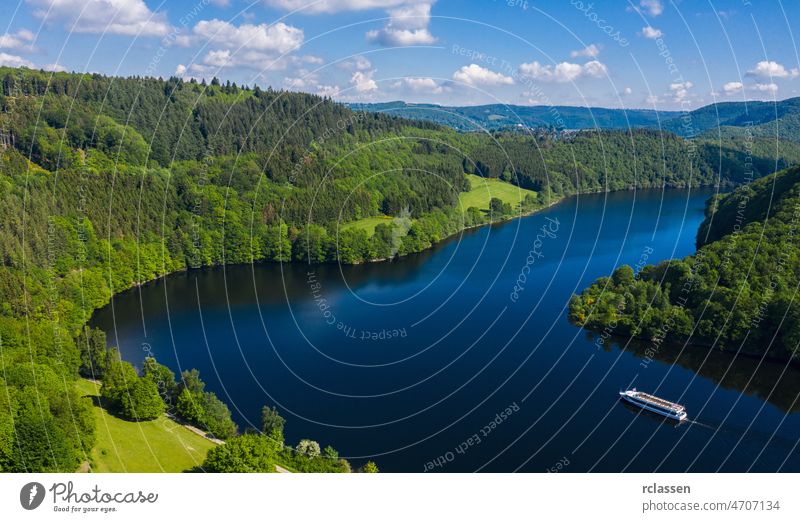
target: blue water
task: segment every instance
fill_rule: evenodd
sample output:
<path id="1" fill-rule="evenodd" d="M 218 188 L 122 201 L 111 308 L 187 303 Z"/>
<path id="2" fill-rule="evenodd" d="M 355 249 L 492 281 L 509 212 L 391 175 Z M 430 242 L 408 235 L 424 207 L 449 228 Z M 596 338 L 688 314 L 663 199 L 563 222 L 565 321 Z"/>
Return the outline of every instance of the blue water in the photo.
<path id="1" fill-rule="evenodd" d="M 427 252 L 392 262 L 353 267 L 264 264 L 194 271 L 175 275 L 116 296 L 110 305 L 96 313 L 92 324 L 103 328 L 127 360 L 140 364 L 147 350 L 176 371 L 197 367 L 210 388 L 231 406 L 240 427 L 259 426 L 261 405 L 275 405 L 287 420 L 286 437 L 290 443 L 306 437 L 334 447 L 357 465 L 371 458 L 384 471 L 643 471 L 800 471 L 798 396 L 800 381 L 797 368 L 693 348 L 663 346 L 651 363 L 641 355 L 648 346 L 632 343 L 599 345 L 596 336 L 568 323 L 565 313 L 570 296 L 620 265 L 691 255 L 706 199 L 712 190 L 634 191 L 578 196 L 530 217 L 465 232 Z M 637 412 L 617 400 L 618 389 L 632 385 L 685 404 L 693 423 L 675 424 Z"/>

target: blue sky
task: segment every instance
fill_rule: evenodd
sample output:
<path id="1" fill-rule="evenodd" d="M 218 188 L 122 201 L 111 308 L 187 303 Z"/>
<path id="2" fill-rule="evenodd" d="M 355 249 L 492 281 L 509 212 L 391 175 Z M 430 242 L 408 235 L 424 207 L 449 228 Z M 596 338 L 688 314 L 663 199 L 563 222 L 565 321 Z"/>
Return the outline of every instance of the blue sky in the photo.
<path id="1" fill-rule="evenodd" d="M 212 78 L 330 95 L 339 100 L 364 102 L 398 100 L 464 105 L 499 103 L 527 105 L 541 104 L 670 109 L 689 109 L 717 101 L 768 100 L 800 96 L 800 59 L 798 53 L 800 2 L 683 0 L 551 1 L 519 0 L 138 0 L 4 0 L 6 26 L 0 26 L 0 64 L 60 70 L 100 72 L 111 75 L 140 75 Z"/>

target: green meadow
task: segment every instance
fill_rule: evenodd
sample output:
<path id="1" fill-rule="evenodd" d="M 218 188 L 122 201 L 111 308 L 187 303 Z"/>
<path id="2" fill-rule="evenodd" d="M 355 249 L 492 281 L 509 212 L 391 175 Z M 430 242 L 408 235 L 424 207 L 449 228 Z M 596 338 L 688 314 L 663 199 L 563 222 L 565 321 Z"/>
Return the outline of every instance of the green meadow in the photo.
<path id="1" fill-rule="evenodd" d="M 98 402 L 100 385 L 89 380 L 81 379 L 76 383 L 81 395 L 93 397 L 95 404 L 96 433 L 97 441 L 91 455 L 90 470 L 96 472 L 183 472 L 200 465 L 205 458 L 206 454 L 215 444 L 165 416 L 151 421 L 133 422 L 121 419 L 110 414 Z"/>
<path id="2" fill-rule="evenodd" d="M 498 198 L 504 202 L 510 204 L 514 210 L 518 209 L 520 203 L 524 200 L 527 195 L 536 196 L 536 192 L 522 188 L 500 180 L 492 178 L 483 178 L 479 176 L 471 174 L 466 174 L 471 186 L 471 191 L 461 193 L 459 197 L 461 208 L 465 210 L 471 207 L 475 207 L 483 211 L 488 211 L 489 203 L 492 198 Z"/>

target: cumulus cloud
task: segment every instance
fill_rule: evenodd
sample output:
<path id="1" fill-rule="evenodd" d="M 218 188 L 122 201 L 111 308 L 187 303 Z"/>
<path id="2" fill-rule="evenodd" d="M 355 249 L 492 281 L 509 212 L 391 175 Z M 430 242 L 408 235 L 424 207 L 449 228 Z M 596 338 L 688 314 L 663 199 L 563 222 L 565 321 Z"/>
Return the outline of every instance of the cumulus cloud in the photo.
<path id="1" fill-rule="evenodd" d="M 390 19 L 388 23 L 383 29 L 369 31 L 366 35 L 368 41 L 385 46 L 397 46 L 426 45 L 434 43 L 437 39 L 429 32 L 430 12 L 432 6 L 428 3 L 418 3 L 389 10 Z"/>
<path id="2" fill-rule="evenodd" d="M 290 89 L 306 91 L 311 91 L 319 88 L 319 76 L 316 72 L 303 68 L 299 68 L 294 72 L 293 76 L 286 76 L 284 79 L 284 84 Z"/>
<path id="3" fill-rule="evenodd" d="M 403 89 L 415 93 L 441 94 L 445 89 L 436 81 L 430 78 L 403 78 L 403 79 L 393 84 L 393 87 L 397 89 Z"/>
<path id="4" fill-rule="evenodd" d="M 172 29 L 164 12 L 152 12 L 142 0 L 26 0 L 34 8 L 33 15 L 49 23 L 61 23 L 70 31 L 82 33 L 105 33 L 128 35 L 155 36 L 166 36 Z"/>
<path id="5" fill-rule="evenodd" d="M 18 56 L 0 52 L 0 66 L 13 67 L 23 67 L 34 68 L 34 64 L 28 60 Z"/>
<path id="6" fill-rule="evenodd" d="M 600 53 L 600 47 L 595 44 L 591 44 L 581 50 L 572 51 L 569 55 L 573 58 L 584 57 L 593 58 L 597 57 Z"/>
<path id="7" fill-rule="evenodd" d="M 663 3 L 659 0 L 640 0 L 640 7 L 645 11 L 652 16 L 658 16 L 662 14 L 664 10 Z"/>
<path id="8" fill-rule="evenodd" d="M 411 0 L 317 0 L 313 1 L 307 0 L 264 0 L 265 4 L 271 7 L 276 7 L 288 11 L 301 10 L 305 13 L 311 13 L 315 14 L 326 13 L 335 13 L 345 11 L 356 11 L 372 9 L 386 9 L 406 5 L 418 3 L 434 3 L 430 1 L 423 2 Z"/>
<path id="9" fill-rule="evenodd" d="M 728 95 L 737 93 L 741 91 L 744 87 L 743 82 L 734 81 L 732 82 L 728 82 L 723 85 L 723 92 Z"/>
<path id="10" fill-rule="evenodd" d="M 642 28 L 641 34 L 646 38 L 651 39 L 655 39 L 659 38 L 663 36 L 663 32 L 662 31 L 651 26 L 647 26 Z"/>
<path id="11" fill-rule="evenodd" d="M 429 31 L 430 13 L 431 7 L 437 0 L 317 0 L 313 1 L 305 0 L 263 0 L 266 5 L 288 11 L 300 10 L 305 14 L 326 14 L 350 11 L 360 11 L 374 9 L 384 9 L 388 11 L 389 21 L 382 29 L 372 30 L 366 33 L 367 40 L 374 43 L 385 46 L 429 45 L 437 40 Z"/>
<path id="12" fill-rule="evenodd" d="M 633 94 L 633 91 L 631 87 L 625 87 L 622 92 L 623 95 L 628 96 Z"/>
<path id="13" fill-rule="evenodd" d="M 748 76 L 752 76 L 766 78 L 793 78 L 800 75 L 800 71 L 796 69 L 787 70 L 783 65 L 777 62 L 764 60 L 757 63 L 755 68 L 747 72 Z"/>
<path id="14" fill-rule="evenodd" d="M 374 71 L 357 71 L 351 76 L 350 83 L 357 94 L 364 94 L 378 90 L 378 86 L 373 78 Z"/>
<path id="15" fill-rule="evenodd" d="M 688 98 L 690 93 L 690 89 L 693 87 L 693 83 L 689 81 L 679 82 L 670 84 L 670 90 L 672 93 L 674 102 L 678 103 L 682 102 Z"/>
<path id="16" fill-rule="evenodd" d="M 339 95 L 340 91 L 339 87 L 332 85 L 317 85 L 317 94 L 321 96 L 331 97 L 331 98 L 335 97 Z"/>
<path id="17" fill-rule="evenodd" d="M 32 44 L 35 38 L 34 33 L 25 29 L 21 29 L 16 32 L 0 35 L 0 49 L 8 49 L 17 50 L 25 52 L 33 52 L 36 50 Z"/>
<path id="18" fill-rule="evenodd" d="M 68 70 L 67 69 L 59 64 L 55 63 L 50 63 L 52 64 L 47 64 L 43 66 L 42 67 L 43 70 L 51 72 L 65 72 Z"/>
<path id="19" fill-rule="evenodd" d="M 272 70 L 284 70 L 290 67 L 302 66 L 306 57 L 289 56 L 277 57 L 273 54 L 250 50 L 234 52 L 228 49 L 211 50 L 198 62 L 190 64 L 187 68 L 191 73 L 205 76 L 214 72 L 218 69 L 243 67 L 259 71 Z"/>
<path id="20" fill-rule="evenodd" d="M 216 45 L 232 49 L 248 49 L 281 54 L 297 49 L 303 44 L 304 34 L 302 30 L 283 23 L 254 25 L 250 24 L 243 24 L 238 27 L 224 21 L 215 19 L 200 21 L 194 26 L 193 33 L 199 38 Z"/>
<path id="21" fill-rule="evenodd" d="M 514 84 L 513 78 L 490 70 L 475 64 L 462 67 L 453 74 L 453 78 L 455 81 L 474 86 L 481 85 L 487 86 L 508 85 Z"/>
<path id="22" fill-rule="evenodd" d="M 589 77 L 598 78 L 608 75 L 608 70 L 606 65 L 596 60 L 592 60 L 582 65 L 577 63 L 564 62 L 554 65 L 544 65 L 536 61 L 520 64 L 519 71 L 521 75 L 544 82 L 561 83 L 573 82 L 583 77 Z"/>
<path id="23" fill-rule="evenodd" d="M 778 85 L 774 83 L 757 83 L 750 87 L 750 89 L 757 92 L 768 93 L 776 93 L 779 89 Z"/>
<path id="24" fill-rule="evenodd" d="M 354 58 L 343 61 L 336 65 L 339 67 L 346 70 L 357 71 L 364 71 L 368 70 L 372 68 L 372 64 L 368 59 L 360 55 L 356 55 Z"/>

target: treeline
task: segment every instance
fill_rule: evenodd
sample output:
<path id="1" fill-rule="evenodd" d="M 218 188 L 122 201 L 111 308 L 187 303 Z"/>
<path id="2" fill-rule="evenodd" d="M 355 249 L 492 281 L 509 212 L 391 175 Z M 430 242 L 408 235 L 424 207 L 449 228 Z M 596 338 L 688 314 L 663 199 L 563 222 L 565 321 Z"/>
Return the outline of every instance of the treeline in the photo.
<path id="1" fill-rule="evenodd" d="M 572 320 L 591 329 L 611 335 L 637 336 L 652 341 L 656 346 L 665 340 L 680 341 L 780 359 L 797 361 L 800 355 L 800 308 L 795 295 L 800 279 L 800 244 L 797 239 L 800 220 L 800 168 L 792 168 L 745 186 L 711 204 L 700 234 L 700 248 L 694 256 L 644 267 L 637 275 L 629 265 L 618 268 L 610 278 L 601 278 L 570 302 L 570 316 Z"/>
<path id="2" fill-rule="evenodd" d="M 281 417 L 274 407 L 264 406 L 262 410 L 262 424 L 260 432 L 249 430 L 244 434 L 228 440 L 225 444 L 216 447 L 210 450 L 199 470 L 218 473 L 275 473 L 279 466 L 287 471 L 309 473 L 348 473 L 353 471 L 351 465 L 346 459 L 340 458 L 339 453 L 330 445 L 321 450 L 319 442 L 303 438 L 295 447 L 287 446 L 284 440 L 285 419 Z M 370 461 L 356 471 L 372 473 L 378 472 L 377 466 Z"/>
<path id="3" fill-rule="evenodd" d="M 210 82 L 208 86 L 176 79 L 121 78 L 0 68 L 0 317 L 0 363 L 11 372 L 0 381 L 0 467 L 7 470 L 70 471 L 83 459 L 93 439 L 91 425 L 72 421 L 87 414 L 86 401 L 70 394 L 86 356 L 82 328 L 95 309 L 106 304 L 114 293 L 181 269 L 230 263 L 277 261 L 357 263 L 420 251 L 464 228 L 540 207 L 562 196 L 582 191 L 652 186 L 685 186 L 736 180 L 696 151 L 701 149 L 675 136 L 644 132 L 584 132 L 569 136 L 500 134 L 459 134 L 450 129 L 375 114 L 357 113 L 321 97 Z M 469 188 L 464 172 L 506 180 L 539 192 L 520 209 L 510 209 L 496 201 L 486 209 L 459 209 L 459 194 Z M 137 383 L 137 403 L 110 392 L 106 398 L 121 415 L 137 417 L 160 409 L 145 378 L 117 360 L 112 375 Z M 224 408 L 178 378 L 176 404 L 187 389 L 192 401 L 224 419 L 212 432 L 226 433 Z M 19 425 L 32 431 L 61 433 L 47 444 L 59 444 L 57 453 L 43 444 L 21 454 Z M 373 235 L 343 224 L 379 214 L 396 218 L 377 227 Z M 30 383 L 34 374 L 51 383 L 37 390 Z M 211 426 L 210 418 L 187 413 L 186 418 Z"/>

